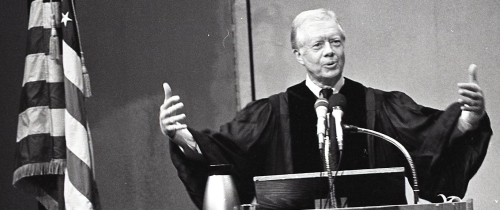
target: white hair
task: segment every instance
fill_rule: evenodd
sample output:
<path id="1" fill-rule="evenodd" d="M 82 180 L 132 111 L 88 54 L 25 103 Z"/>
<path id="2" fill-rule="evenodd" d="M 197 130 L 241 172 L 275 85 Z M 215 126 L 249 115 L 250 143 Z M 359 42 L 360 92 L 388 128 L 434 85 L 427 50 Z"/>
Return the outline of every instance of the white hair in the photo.
<path id="1" fill-rule="evenodd" d="M 341 33 L 341 37 L 344 41 L 345 39 L 345 33 L 340 24 L 337 18 L 335 13 L 333 11 L 322 8 L 318 8 L 320 9 L 310 10 L 304 11 L 297 15 L 293 21 L 292 23 L 291 30 L 291 41 L 292 49 L 298 50 L 298 47 L 296 39 L 297 33 L 297 29 L 305 22 L 309 20 L 329 20 L 333 21 L 337 24 L 339 29 Z"/>

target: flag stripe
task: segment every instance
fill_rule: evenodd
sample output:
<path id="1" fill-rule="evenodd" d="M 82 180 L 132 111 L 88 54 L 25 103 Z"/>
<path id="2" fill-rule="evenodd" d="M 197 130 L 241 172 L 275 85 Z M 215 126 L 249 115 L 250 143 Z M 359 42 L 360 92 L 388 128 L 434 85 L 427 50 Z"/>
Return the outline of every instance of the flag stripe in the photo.
<path id="1" fill-rule="evenodd" d="M 94 206 L 92 202 L 86 197 L 78 191 L 70 180 L 69 176 L 67 175 L 70 174 L 66 169 L 65 176 L 65 190 L 64 195 L 66 200 L 70 199 L 71 197 L 71 202 L 67 201 L 65 204 L 66 210 L 81 209 L 94 209 L 93 206 Z"/>
<path id="2" fill-rule="evenodd" d="M 30 13 L 28 25 L 28 29 L 29 29 L 36 26 L 41 26 L 45 25 L 49 26 L 45 28 L 49 28 L 50 26 L 50 21 L 49 24 L 45 23 L 43 23 L 47 21 L 43 18 L 44 16 L 44 11 L 43 2 L 41 1 L 32 1 L 30 5 Z"/>
<path id="3" fill-rule="evenodd" d="M 32 107 L 43 106 L 47 106 L 54 109 L 65 108 L 64 83 L 48 83 L 44 81 L 38 81 L 34 82 L 30 82 L 26 83 L 22 89 L 21 96 L 20 109 L 20 113 L 21 113 Z"/>
<path id="4" fill-rule="evenodd" d="M 31 29 L 33 27 L 41 27 L 49 29 L 51 28 L 51 16 L 54 15 L 55 19 L 56 27 L 58 27 L 61 19 L 61 15 L 58 11 L 59 5 L 60 7 L 60 2 L 53 1 L 53 6 L 54 10 L 52 12 L 51 8 L 50 1 L 44 1 L 36 0 L 38 1 L 33 1 L 31 4 L 30 11 L 30 15 L 28 25 L 28 29 Z"/>
<path id="5" fill-rule="evenodd" d="M 27 54 L 44 53 L 48 55 L 49 53 L 49 42 L 51 34 L 51 29 L 44 29 L 44 28 L 40 26 L 38 27 L 29 28 L 27 38 L 28 38 L 27 49 Z"/>
<path id="6" fill-rule="evenodd" d="M 86 128 L 78 121 L 74 118 L 72 116 L 70 113 L 66 112 L 65 122 L 66 126 L 66 144 L 68 151 L 72 152 L 90 167 L 91 163 L 89 154 L 90 154 L 88 142 L 88 138 Z"/>
<path id="7" fill-rule="evenodd" d="M 46 106 L 40 106 L 38 107 L 33 107 L 28 109 L 24 112 L 19 115 L 18 119 L 17 138 L 17 142 L 18 142 L 30 135 L 39 134 L 43 134 L 47 133 L 53 136 L 64 136 L 65 134 L 64 116 L 65 110 L 63 109 L 51 109 Z"/>
<path id="8" fill-rule="evenodd" d="M 79 173 L 69 173 L 69 178 L 74 187 L 83 195 L 90 201 L 92 197 L 92 183 L 89 183 L 89 180 L 92 180 L 92 172 L 89 166 L 84 162 L 75 154 L 70 150 L 68 150 L 67 154 L 68 166 L 67 168 L 69 172 L 72 170 L 79 171 Z"/>
<path id="9" fill-rule="evenodd" d="M 69 114 L 70 114 L 72 118 L 83 126 L 86 125 L 87 119 L 86 120 L 86 115 L 84 112 L 83 106 L 84 102 L 84 97 L 82 91 L 72 83 L 66 78 L 65 77 L 66 80 L 65 85 L 66 95 L 70 95 L 74 96 L 66 99 L 66 109 L 68 113 Z"/>
<path id="10" fill-rule="evenodd" d="M 16 144 L 16 165 L 22 165 L 30 163 L 48 162 L 52 159 L 66 159 L 66 154 L 65 137 L 63 136 L 55 137 L 48 134 L 36 134 L 27 136 Z"/>
<path id="11" fill-rule="evenodd" d="M 82 72 L 81 61 L 78 53 L 71 46 L 67 44 L 66 40 L 62 42 L 62 46 L 64 54 L 64 62 L 63 63 L 64 75 L 66 79 L 79 89 L 79 92 L 83 93 L 83 81 Z M 82 93 L 82 97 L 83 99 L 83 95 Z M 75 97 L 78 95 L 74 95 Z M 80 96 L 77 97 L 80 98 Z"/>
<path id="12" fill-rule="evenodd" d="M 64 36 L 63 39 L 63 48 L 66 47 L 65 44 L 72 49 L 72 50 L 75 54 L 78 59 L 79 68 L 81 65 L 79 60 L 81 55 L 80 52 L 80 47 L 78 39 L 79 35 L 76 32 L 76 25 L 74 24 L 67 24 L 64 28 L 63 30 L 66 32 L 72 31 L 75 34 L 72 36 Z M 71 62 L 67 62 L 71 64 L 77 64 L 72 62 Z M 78 74 L 73 74 L 76 75 L 80 75 Z M 72 22 L 75 20 L 71 21 Z M 65 54 L 66 56 L 66 51 Z M 66 57 L 65 60 L 66 62 Z"/>
<path id="13" fill-rule="evenodd" d="M 56 62 L 59 61 L 48 58 L 51 57 L 43 53 L 39 53 L 35 54 L 30 54 L 26 56 L 25 63 L 25 68 L 23 82 L 23 87 L 28 82 L 32 82 L 45 80 L 50 83 L 63 82 L 64 75 L 63 74 L 62 66 Z"/>
<path id="14" fill-rule="evenodd" d="M 49 28 L 38 27 L 34 27 L 30 29 L 29 28 L 27 38 L 28 36 L 28 40 L 26 53 L 29 54 L 43 53 L 47 55 L 49 55 L 49 44 L 51 36 L 51 29 Z M 61 30 L 60 28 L 56 28 L 57 34 L 61 34 Z M 60 45 L 61 39 L 60 41 L 59 39 L 59 47 Z"/>

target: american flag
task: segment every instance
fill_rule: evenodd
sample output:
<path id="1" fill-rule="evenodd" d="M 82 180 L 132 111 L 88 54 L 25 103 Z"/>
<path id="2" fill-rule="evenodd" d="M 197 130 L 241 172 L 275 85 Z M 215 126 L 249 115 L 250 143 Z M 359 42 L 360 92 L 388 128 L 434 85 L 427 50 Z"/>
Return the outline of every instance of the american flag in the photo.
<path id="1" fill-rule="evenodd" d="M 28 28 L 28 40 L 23 83 L 18 123 L 15 170 L 13 177 L 14 186 L 34 196 L 46 209 L 100 209 L 100 205 L 93 170 L 92 144 L 85 111 L 85 96 L 90 96 L 90 89 L 80 44 L 73 0 L 52 1 L 48 0 L 31 0 Z"/>

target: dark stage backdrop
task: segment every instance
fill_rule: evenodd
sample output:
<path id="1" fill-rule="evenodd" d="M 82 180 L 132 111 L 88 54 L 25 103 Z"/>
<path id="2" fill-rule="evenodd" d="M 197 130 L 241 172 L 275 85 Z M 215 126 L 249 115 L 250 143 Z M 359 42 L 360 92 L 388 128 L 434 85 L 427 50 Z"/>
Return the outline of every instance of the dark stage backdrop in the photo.
<path id="1" fill-rule="evenodd" d="M 96 178 L 101 197 L 103 209 L 195 209 L 179 179 L 170 159 L 167 141 L 161 133 L 158 123 L 158 110 L 164 99 L 162 83 L 169 82 L 175 94 L 179 94 L 184 103 L 189 125 L 197 129 L 209 128 L 217 130 L 219 125 L 231 119 L 236 111 L 236 92 L 234 64 L 234 48 L 232 30 L 231 1 L 166 1 L 162 0 L 142 1 L 123 0 L 119 1 L 76 1 L 78 15 L 87 67 L 90 73 L 92 89 L 94 96 L 87 101 L 88 116 L 94 144 Z M 28 12 L 26 1 L 8 1 L 3 3 L 5 9 L 0 13 L 1 35 L 1 65 L 0 78 L 1 82 L 0 151 L 0 209 L 36 209 L 36 201 L 11 186 L 18 109 L 24 64 Z"/>

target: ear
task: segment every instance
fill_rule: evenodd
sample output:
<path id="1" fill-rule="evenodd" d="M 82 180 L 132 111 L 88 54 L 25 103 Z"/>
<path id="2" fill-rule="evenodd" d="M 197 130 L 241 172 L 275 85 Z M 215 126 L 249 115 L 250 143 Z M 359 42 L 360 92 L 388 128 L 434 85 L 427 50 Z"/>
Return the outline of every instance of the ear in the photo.
<path id="1" fill-rule="evenodd" d="M 302 65 L 304 65 L 304 62 L 301 54 L 298 49 L 293 49 L 293 52 L 297 61 Z"/>

